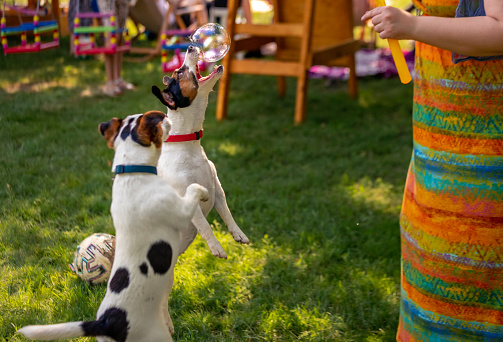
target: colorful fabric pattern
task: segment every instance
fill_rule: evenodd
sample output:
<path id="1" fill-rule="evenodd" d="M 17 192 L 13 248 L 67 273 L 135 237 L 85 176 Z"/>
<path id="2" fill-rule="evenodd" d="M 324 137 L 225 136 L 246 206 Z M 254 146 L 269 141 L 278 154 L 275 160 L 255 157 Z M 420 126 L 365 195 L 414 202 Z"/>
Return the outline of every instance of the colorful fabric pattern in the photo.
<path id="1" fill-rule="evenodd" d="M 456 64 L 451 62 L 451 52 L 417 42 L 416 53 L 413 116 L 413 130 L 414 148 L 406 184 L 400 221 L 402 244 L 402 265 L 400 321 L 397 336 L 398 342 L 499 342 L 503 341 L 503 60 L 481 61 L 470 60 Z M 453 17 L 458 4 L 458 0 L 425 0 L 419 4 L 426 14 Z"/>

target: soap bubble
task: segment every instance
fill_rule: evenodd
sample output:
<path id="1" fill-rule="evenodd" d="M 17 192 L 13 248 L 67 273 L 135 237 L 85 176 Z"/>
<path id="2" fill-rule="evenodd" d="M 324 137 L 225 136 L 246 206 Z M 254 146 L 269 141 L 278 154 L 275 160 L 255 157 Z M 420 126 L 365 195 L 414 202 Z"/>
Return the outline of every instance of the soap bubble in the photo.
<path id="1" fill-rule="evenodd" d="M 229 50 L 231 41 L 229 36 L 225 28 L 218 24 L 214 23 L 209 23 L 200 27 L 192 33 L 190 39 L 193 44 L 201 50 L 203 57 L 202 59 L 207 62 L 215 62 L 223 58 Z"/>

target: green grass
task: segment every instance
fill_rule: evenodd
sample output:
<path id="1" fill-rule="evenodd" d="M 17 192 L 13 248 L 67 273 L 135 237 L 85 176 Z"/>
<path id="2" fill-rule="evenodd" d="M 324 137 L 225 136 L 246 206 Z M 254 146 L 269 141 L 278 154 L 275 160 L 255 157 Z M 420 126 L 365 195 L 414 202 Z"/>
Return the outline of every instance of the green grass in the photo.
<path id="1" fill-rule="evenodd" d="M 208 218 L 229 257 L 226 261 L 214 258 L 200 237 L 179 260 L 171 303 L 176 341 L 393 341 L 398 321 L 399 299 L 400 244 L 398 219 L 404 182 L 411 151 L 411 108 L 412 86 L 403 85 L 396 79 L 367 78 L 360 81 L 359 100 L 350 100 L 345 83 L 328 89 L 322 80 L 310 80 L 307 121 L 302 125 L 294 127 L 295 80 L 289 78 L 287 95 L 283 100 L 276 95 L 274 77 L 236 76 L 232 80 L 228 120 L 218 124 L 214 118 L 216 93 L 210 95 L 202 143 L 209 157 L 216 165 L 234 217 L 252 243 L 245 247 L 234 242 L 216 213 L 212 212 Z M 124 77 L 137 85 L 137 91 L 112 99 L 101 95 L 99 88 L 104 82 L 103 62 L 95 59 L 80 61 L 68 55 L 68 41 L 64 39 L 62 48 L 35 54 L 0 56 L 0 136 L 2 155 L 0 159 L 0 341 L 25 341 L 14 331 L 24 325 L 93 319 L 105 291 L 105 286 L 88 286 L 73 274 L 68 266 L 78 243 L 94 232 L 114 233 L 109 211 L 112 183 L 109 162 L 114 156 L 97 129 L 99 122 L 153 109 L 166 110 L 150 92 L 152 84 L 161 85 L 162 74 L 159 59 L 144 64 L 124 63 Z M 92 341 L 84 338 L 73 341 Z"/>

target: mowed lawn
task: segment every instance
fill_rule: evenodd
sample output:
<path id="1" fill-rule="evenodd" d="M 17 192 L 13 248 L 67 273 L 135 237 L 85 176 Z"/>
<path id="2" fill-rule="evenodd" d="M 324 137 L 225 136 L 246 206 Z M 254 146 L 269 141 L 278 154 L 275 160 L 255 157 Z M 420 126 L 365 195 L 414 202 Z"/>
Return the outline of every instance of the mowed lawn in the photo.
<path id="1" fill-rule="evenodd" d="M 232 78 L 228 121 L 215 121 L 216 92 L 211 94 L 201 143 L 216 166 L 233 216 L 252 243 L 244 246 L 235 243 L 216 213 L 212 212 L 208 219 L 228 255 L 227 261 L 213 257 L 200 236 L 178 261 L 175 286 L 171 296 L 171 314 L 175 327 L 174 341 L 393 341 L 398 322 L 400 257 L 399 215 L 404 183 L 412 148 L 411 137 L 412 85 L 401 85 L 398 79 L 366 78 L 360 80 L 358 100 L 349 99 L 345 81 L 328 88 L 323 80 L 310 80 L 307 119 L 303 125 L 293 126 L 296 81 L 289 78 L 287 95 L 284 99 L 277 97 L 275 77 L 237 76 Z M 165 111 L 165 107 L 150 93 L 151 85 L 163 86 L 160 59 L 141 64 L 124 63 L 124 77 L 136 85 L 137 90 L 116 98 L 104 97 L 99 89 L 105 81 L 103 62 L 97 59 L 79 60 L 69 55 L 68 41 L 64 39 L 61 48 L 34 54 L 0 56 L 0 341 L 26 341 L 15 330 L 25 325 L 93 319 L 106 290 L 106 285 L 90 286 L 72 273 L 68 265 L 72 260 L 75 248 L 85 237 L 97 232 L 115 234 L 110 214 L 112 176 L 109 164 L 114 155 L 97 129 L 100 122 L 154 109 Z M 91 341 L 95 339 L 81 338 L 72 341 Z"/>

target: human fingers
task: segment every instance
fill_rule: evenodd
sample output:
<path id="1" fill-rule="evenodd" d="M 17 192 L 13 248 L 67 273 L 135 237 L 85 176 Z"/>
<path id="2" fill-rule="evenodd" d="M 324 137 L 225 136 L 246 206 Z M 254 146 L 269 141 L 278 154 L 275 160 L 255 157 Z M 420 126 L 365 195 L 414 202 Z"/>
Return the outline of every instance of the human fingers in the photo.
<path id="1" fill-rule="evenodd" d="M 380 23 L 376 24 L 374 24 L 374 29 L 377 34 L 378 32 L 379 37 L 383 39 L 385 39 L 387 34 L 387 32 L 385 32 L 385 28 L 384 24 Z"/>
<path id="2" fill-rule="evenodd" d="M 373 17 L 372 16 L 371 22 L 373 25 L 375 27 L 382 23 L 383 21 L 383 17 L 380 13 L 379 15 L 377 15 Z"/>
<path id="3" fill-rule="evenodd" d="M 411 27 L 413 26 L 414 18 L 411 14 L 402 10 L 391 7 L 386 8 L 388 9 L 383 10 L 381 14 L 373 18 L 372 21 L 373 22 L 375 31 L 379 33 L 379 37 L 383 39 L 407 39 L 410 35 Z"/>
<path id="4" fill-rule="evenodd" d="M 365 21 L 372 18 L 381 13 L 384 7 L 378 7 L 373 9 L 369 11 L 368 11 L 362 16 L 361 20 L 364 21 Z"/>
<path id="5" fill-rule="evenodd" d="M 390 34 L 389 30 L 387 30 L 382 26 L 384 25 L 377 25 L 379 26 L 374 26 L 374 30 L 378 33 L 379 38 L 383 39 L 387 39 L 390 38 Z"/>

